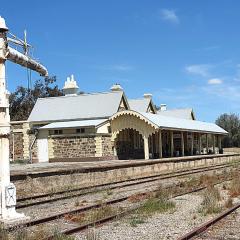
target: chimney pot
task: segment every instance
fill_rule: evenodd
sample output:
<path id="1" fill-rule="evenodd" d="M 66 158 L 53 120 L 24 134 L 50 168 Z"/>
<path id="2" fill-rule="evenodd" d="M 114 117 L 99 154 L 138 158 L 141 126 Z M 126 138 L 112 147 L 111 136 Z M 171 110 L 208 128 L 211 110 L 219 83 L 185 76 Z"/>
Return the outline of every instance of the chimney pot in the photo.
<path id="1" fill-rule="evenodd" d="M 77 83 L 74 79 L 74 75 L 71 75 L 71 79 L 70 77 L 67 77 L 67 81 L 66 79 L 63 89 L 64 95 L 77 95 L 77 94 L 79 87 L 78 88 Z"/>
<path id="2" fill-rule="evenodd" d="M 146 93 L 142 96 L 145 98 L 153 99 L 152 98 L 152 94 L 148 93 Z"/>
<path id="3" fill-rule="evenodd" d="M 160 107 L 160 111 L 166 111 L 167 109 L 167 105 L 165 104 L 161 104 Z"/>
<path id="4" fill-rule="evenodd" d="M 123 91 L 123 89 L 120 84 L 117 83 L 115 84 L 109 89 L 112 89 L 110 90 L 114 92 Z"/>

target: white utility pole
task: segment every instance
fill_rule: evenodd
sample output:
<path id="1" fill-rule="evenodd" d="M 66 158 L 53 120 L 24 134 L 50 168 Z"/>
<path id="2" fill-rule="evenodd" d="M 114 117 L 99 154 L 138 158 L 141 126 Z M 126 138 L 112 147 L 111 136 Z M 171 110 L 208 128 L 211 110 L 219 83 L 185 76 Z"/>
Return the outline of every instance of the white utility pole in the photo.
<path id="1" fill-rule="evenodd" d="M 8 42 L 7 35 L 8 29 L 3 18 L 0 16 L 0 221 L 6 223 L 10 223 L 14 221 L 18 221 L 22 219 L 26 218 L 24 214 L 20 214 L 16 212 L 15 208 L 16 204 L 16 189 L 13 183 L 10 182 L 10 172 L 9 149 L 10 123 L 9 106 L 9 93 L 6 88 L 5 68 L 5 64 L 6 60 L 9 60 L 26 67 L 29 67 L 43 75 L 47 75 L 47 70 L 40 64 L 30 58 L 15 50 L 9 47 L 8 46 Z"/>

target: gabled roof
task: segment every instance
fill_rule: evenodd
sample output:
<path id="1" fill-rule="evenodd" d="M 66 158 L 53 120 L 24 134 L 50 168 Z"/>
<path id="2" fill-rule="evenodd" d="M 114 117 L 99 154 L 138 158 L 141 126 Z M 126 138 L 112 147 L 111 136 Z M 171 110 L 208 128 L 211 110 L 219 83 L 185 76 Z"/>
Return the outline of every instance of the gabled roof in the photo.
<path id="1" fill-rule="evenodd" d="M 178 109 L 172 109 L 163 111 L 159 110 L 158 109 L 157 114 L 164 116 L 179 118 L 186 119 L 195 120 L 195 116 L 192 108 L 182 108 Z"/>
<path id="2" fill-rule="evenodd" d="M 128 102 L 131 110 L 137 111 L 140 112 L 148 112 L 149 107 L 152 108 L 153 112 L 155 113 L 156 111 L 152 101 L 151 98 L 144 98 L 140 99 L 129 99 Z"/>
<path id="3" fill-rule="evenodd" d="M 73 96 L 50 97 L 48 98 L 39 98 L 36 103 L 28 119 L 29 122 L 45 122 L 58 121 L 87 119 L 108 118 L 112 115 L 118 111 L 122 99 L 123 97 L 129 109 L 129 106 L 125 96 L 121 90 L 117 92 L 96 93 L 88 94 L 84 94 Z"/>
<path id="4" fill-rule="evenodd" d="M 41 129 L 64 129 L 68 128 L 85 127 L 97 127 L 108 121 L 108 119 L 97 119 L 95 120 L 87 120 L 75 121 L 57 122 L 51 123 L 46 125 L 42 127 L 39 128 Z"/>
<path id="5" fill-rule="evenodd" d="M 194 121 L 186 119 L 182 119 L 170 117 L 162 116 L 162 115 L 143 112 L 138 112 L 130 110 L 119 112 L 111 116 L 110 120 L 113 120 L 119 116 L 126 115 L 131 115 L 136 117 L 146 122 L 156 129 L 174 130 L 177 131 L 187 131 L 205 133 L 223 134 L 224 135 L 228 133 L 228 132 L 224 130 L 224 129 L 213 123 L 204 122 L 198 121 Z"/>

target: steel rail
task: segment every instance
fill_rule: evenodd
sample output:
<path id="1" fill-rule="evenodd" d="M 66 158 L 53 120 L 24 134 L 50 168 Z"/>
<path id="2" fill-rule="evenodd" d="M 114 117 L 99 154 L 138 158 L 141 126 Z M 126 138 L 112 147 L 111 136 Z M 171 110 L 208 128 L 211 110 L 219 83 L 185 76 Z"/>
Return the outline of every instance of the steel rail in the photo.
<path id="1" fill-rule="evenodd" d="M 233 208 L 228 209 L 222 213 L 210 220 L 195 228 L 191 231 L 179 238 L 177 239 L 180 240 L 188 240 L 193 238 L 197 236 L 205 231 L 211 226 L 215 224 L 235 211 L 239 208 L 240 208 L 240 203 L 232 207 Z"/>
<path id="2" fill-rule="evenodd" d="M 158 178 L 157 176 L 151 177 L 144 177 L 142 181 L 138 181 L 138 179 L 134 180 L 130 180 L 124 181 L 122 182 L 137 181 L 139 182 L 128 183 L 118 186 L 120 185 L 111 186 L 105 189 L 108 190 L 118 189 L 122 188 L 152 182 L 156 181 L 161 180 L 178 177 L 185 176 L 193 174 L 205 172 L 209 171 L 223 169 L 221 168 L 231 167 L 231 165 L 222 165 L 220 166 L 213 166 L 202 168 L 186 170 L 178 173 L 162 175 L 161 174 Z M 17 204 L 17 209 L 29 207 L 44 204 L 67 199 L 74 197 L 76 197 L 92 193 L 93 193 L 100 190 L 93 187 L 90 187 L 91 191 L 74 194 L 68 195 L 70 196 L 65 196 L 54 198 L 44 200 L 31 203 L 21 204 L 22 205 Z M 68 193 L 68 191 L 65 191 L 60 194 Z M 32 199 L 30 198 L 31 199 L 26 198 L 25 201 L 30 200 Z M 52 196 L 49 193 L 48 197 Z M 89 189 L 87 186 L 85 189 Z M 106 190 L 104 189 L 99 189 L 102 190 Z M 148 178 L 147 179 L 147 180 L 144 179 Z M 109 185 L 104 185 L 107 186 Z M 77 190 L 80 191 L 82 190 Z"/>
<path id="3" fill-rule="evenodd" d="M 92 222 L 75 227 L 60 232 L 64 235 L 70 235 L 79 232 L 83 231 L 93 226 L 97 226 L 103 223 L 106 223 L 115 219 L 131 213 L 135 210 L 136 210 L 140 207 L 136 207 L 129 209 L 113 215 L 102 218 Z M 182 193 L 178 193 L 173 196 L 172 195 L 169 199 L 175 198 L 180 196 L 184 196 L 184 195 L 193 193 L 201 191 L 207 188 L 209 186 L 203 186 L 190 191 L 187 191 Z M 225 180 L 214 184 L 214 186 L 222 183 L 230 180 Z M 51 240 L 55 237 L 54 236 L 50 236 L 45 239 L 47 240 Z M 146 192 L 144 193 L 148 193 L 150 192 Z M 154 192 L 156 191 L 151 191 Z"/>
<path id="4" fill-rule="evenodd" d="M 11 232 L 17 229 L 22 228 L 29 227 L 49 222 L 56 220 L 70 214 L 75 214 L 85 212 L 90 210 L 99 208 L 105 205 L 110 205 L 122 202 L 128 200 L 131 196 L 135 196 L 137 194 L 130 194 L 130 195 L 123 197 L 106 201 L 101 203 L 94 204 L 83 207 L 78 208 L 70 211 L 63 212 L 47 217 L 41 218 L 34 220 L 30 220 L 30 221 L 11 226 L 6 228 L 7 231 Z M 176 194 L 170 198 L 173 198 L 184 195 L 189 194 L 203 190 L 207 188 L 207 186 L 203 186 L 192 190 L 181 193 Z M 153 190 L 155 191 L 147 191 L 140 193 L 143 194 L 147 194 L 156 192 L 158 190 Z M 223 183 L 223 182 L 231 180 L 232 179 L 227 179 L 214 184 L 215 185 Z M 91 222 L 91 223 L 86 224 L 86 226 L 91 226 L 95 224 L 95 222 Z M 123 212 L 127 213 L 129 211 L 127 210 Z M 63 234 L 67 234 L 68 233 L 62 232 Z"/>
<path id="5" fill-rule="evenodd" d="M 163 173 L 154 175 L 137 178 L 130 179 L 118 181 L 111 183 L 107 183 L 91 186 L 83 187 L 79 188 L 60 191 L 52 193 L 48 193 L 44 194 L 36 195 L 28 197 L 17 198 L 18 203 L 19 202 L 37 199 L 39 198 L 50 197 L 48 196 L 58 195 L 71 192 L 81 191 L 99 187 L 110 186 L 108 185 L 118 184 L 126 182 L 135 181 L 151 178 L 158 177 L 166 176 L 174 174 L 182 173 L 187 172 L 194 170 L 196 170 L 209 169 L 210 167 L 233 166 L 235 165 L 233 164 L 228 163 L 224 163 L 222 164 L 217 164 L 209 166 L 200 167 L 182 170 L 178 170 L 174 172 Z"/>

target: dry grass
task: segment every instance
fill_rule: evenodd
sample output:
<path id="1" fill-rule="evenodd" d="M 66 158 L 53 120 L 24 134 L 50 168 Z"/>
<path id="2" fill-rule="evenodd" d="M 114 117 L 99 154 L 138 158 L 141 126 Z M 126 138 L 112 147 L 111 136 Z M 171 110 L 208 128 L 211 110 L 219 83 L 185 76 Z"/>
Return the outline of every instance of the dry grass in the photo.
<path id="1" fill-rule="evenodd" d="M 128 201 L 132 203 L 136 203 L 142 201 L 151 197 L 152 197 L 153 194 L 151 193 L 136 193 L 138 194 L 131 195 L 128 199 Z"/>
<path id="2" fill-rule="evenodd" d="M 225 203 L 224 206 L 226 208 L 232 208 L 233 206 L 233 201 L 231 197 L 229 197 Z"/>
<path id="3" fill-rule="evenodd" d="M 203 195 L 203 200 L 200 208 L 199 211 L 201 213 L 204 215 L 218 213 L 221 211 L 221 207 L 219 203 L 219 202 L 221 199 L 220 193 L 218 189 L 212 186 L 211 186 L 207 188 Z"/>
<path id="4" fill-rule="evenodd" d="M 103 204 L 100 208 L 94 209 L 86 213 L 80 213 L 72 215 L 67 215 L 66 214 L 65 219 L 82 224 L 85 224 L 90 222 L 94 222 L 106 217 L 108 217 L 116 214 L 123 210 L 122 209 L 118 207 L 114 207 L 109 205 L 105 205 Z"/>
<path id="5" fill-rule="evenodd" d="M 9 236 L 7 232 L 4 228 L 2 224 L 0 224 L 0 239 L 3 240 L 9 240 Z"/>
<path id="6" fill-rule="evenodd" d="M 30 232 L 25 229 L 15 229 L 17 230 L 12 233 L 9 233 L 4 229 L 2 225 L 0 225 L 0 239 L 3 240 L 44 240 L 49 236 L 53 234 L 53 240 L 74 240 L 74 238 L 70 236 L 67 236 L 62 234 L 57 230 L 52 231 L 44 229 L 43 227 L 39 227 L 34 230 L 34 232 Z"/>
<path id="7" fill-rule="evenodd" d="M 231 197 L 236 197 L 240 195 L 240 183 L 239 178 L 240 176 L 238 175 L 239 176 L 235 176 L 231 182 L 229 190 L 229 193 Z"/>
<path id="8" fill-rule="evenodd" d="M 94 228 L 89 228 L 87 231 L 85 238 L 86 236 L 86 240 L 98 240 L 100 237 L 99 232 L 96 232 L 98 231 Z"/>

